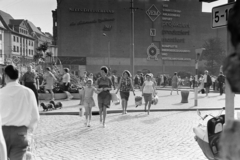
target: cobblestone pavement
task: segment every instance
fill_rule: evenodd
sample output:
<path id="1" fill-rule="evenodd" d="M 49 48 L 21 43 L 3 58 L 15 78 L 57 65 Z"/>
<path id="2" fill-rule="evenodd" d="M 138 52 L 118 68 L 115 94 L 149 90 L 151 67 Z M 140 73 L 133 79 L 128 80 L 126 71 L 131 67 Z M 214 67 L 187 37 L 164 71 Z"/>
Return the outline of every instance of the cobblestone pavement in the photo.
<path id="1" fill-rule="evenodd" d="M 107 115 L 107 127 L 103 128 L 99 123 L 99 116 L 92 116 L 92 127 L 84 127 L 84 117 L 64 115 L 52 116 L 42 116 L 38 128 L 35 132 L 36 150 L 37 160 L 206 160 L 201 150 L 194 139 L 193 127 L 197 126 L 199 119 L 196 113 L 192 111 L 186 112 L 173 112 L 151 112 L 149 116 L 146 112 L 130 113 L 125 115 L 117 114 L 111 114 Z M 206 111 L 202 113 L 219 113 L 216 111 Z"/>

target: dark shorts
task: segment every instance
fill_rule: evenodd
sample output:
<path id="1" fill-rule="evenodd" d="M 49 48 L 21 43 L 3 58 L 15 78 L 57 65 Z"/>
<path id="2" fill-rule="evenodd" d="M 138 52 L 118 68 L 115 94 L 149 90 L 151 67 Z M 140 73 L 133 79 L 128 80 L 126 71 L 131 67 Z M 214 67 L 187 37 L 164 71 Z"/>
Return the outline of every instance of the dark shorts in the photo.
<path id="1" fill-rule="evenodd" d="M 143 95 L 145 102 L 151 102 L 152 100 L 152 94 L 150 93 L 151 94 L 147 93 L 143 93 Z"/>
<path id="2" fill-rule="evenodd" d="M 125 99 L 127 102 L 129 99 L 129 97 L 130 93 L 128 92 L 124 92 L 120 91 L 120 95 L 121 99 Z"/>
<path id="3" fill-rule="evenodd" d="M 110 94 L 106 95 L 103 97 L 98 96 L 98 105 L 100 109 L 101 109 L 105 108 L 103 107 L 110 108 L 111 94 L 109 93 Z"/>
<path id="4" fill-rule="evenodd" d="M 204 88 L 209 88 L 210 86 L 206 83 L 204 83 Z"/>
<path id="5" fill-rule="evenodd" d="M 66 86 L 66 83 L 63 83 L 63 91 L 68 91 L 70 86 L 70 84 L 69 82 Z"/>

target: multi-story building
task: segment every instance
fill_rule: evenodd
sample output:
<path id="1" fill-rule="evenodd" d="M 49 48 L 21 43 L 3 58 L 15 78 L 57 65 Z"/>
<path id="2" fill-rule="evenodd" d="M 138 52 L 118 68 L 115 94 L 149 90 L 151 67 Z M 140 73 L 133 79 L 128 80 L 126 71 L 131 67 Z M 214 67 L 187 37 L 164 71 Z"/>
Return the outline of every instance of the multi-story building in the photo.
<path id="1" fill-rule="evenodd" d="M 3 46 L 4 50 L 2 55 L 4 56 L 3 61 L 2 63 L 6 65 L 7 64 L 11 61 L 17 65 L 22 71 L 22 72 L 26 71 L 26 65 L 27 65 L 33 62 L 33 58 L 37 47 L 44 43 L 49 43 L 47 44 L 52 45 L 52 41 L 53 39 L 50 33 L 43 33 L 39 27 L 37 27 L 31 22 L 27 20 L 19 19 L 15 19 L 10 15 L 9 14 L 2 11 L 0 11 L 0 33 L 2 33 L 2 30 L 5 29 L 3 36 L 2 35 L 4 42 L 2 46 Z M 0 45 L 0 51 L 1 49 L 1 43 Z M 0 64 L 1 62 L 1 56 L 0 58 Z M 4 27 L 1 27 L 1 23 L 2 25 Z M 55 54 L 57 53 L 53 53 L 53 55 Z"/>
<path id="2" fill-rule="evenodd" d="M 2 73 L 2 69 L 4 66 L 4 61 L 5 57 L 3 53 L 4 53 L 4 31 L 6 31 L 6 29 L 1 22 L 0 20 L 0 73 Z"/>
<path id="3" fill-rule="evenodd" d="M 202 48 L 203 44 L 210 38 L 220 37 L 224 42 L 226 38 L 226 33 L 225 29 L 219 29 L 213 30 L 211 27 L 211 13 L 202 13 L 202 4 L 197 0 L 153 0 L 149 1 L 143 0 L 134 0 L 134 14 L 131 14 L 131 0 L 103 0 L 99 1 L 93 0 L 57 0 L 58 3 L 57 8 L 53 13 L 53 37 L 57 40 L 58 52 L 59 57 L 65 65 L 70 67 L 72 70 L 79 71 L 83 68 L 90 72 L 94 73 L 99 72 L 99 67 L 103 65 L 109 65 L 111 69 L 121 72 L 126 69 L 131 69 L 132 64 L 135 71 L 147 69 L 155 74 L 160 73 L 165 73 L 172 74 L 177 71 L 186 71 L 194 73 L 195 67 L 195 48 Z M 135 40 L 133 45 L 132 37 Z M 223 44 L 226 46 L 226 42 Z"/>

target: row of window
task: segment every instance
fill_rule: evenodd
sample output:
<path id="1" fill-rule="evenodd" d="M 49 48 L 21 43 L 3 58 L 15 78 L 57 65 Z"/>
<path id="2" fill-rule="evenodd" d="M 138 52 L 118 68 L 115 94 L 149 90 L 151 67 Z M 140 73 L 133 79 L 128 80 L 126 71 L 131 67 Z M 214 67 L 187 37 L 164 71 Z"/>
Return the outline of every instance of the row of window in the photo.
<path id="1" fill-rule="evenodd" d="M 22 43 L 26 44 L 25 43 L 27 44 L 27 40 L 16 36 L 13 36 L 13 41 L 15 42 L 19 42 L 19 38 L 20 39 L 20 43 L 24 42 Z M 34 45 L 33 41 L 28 40 L 28 44 L 29 46 L 33 46 Z"/>
<path id="2" fill-rule="evenodd" d="M 25 54 L 25 50 L 26 52 L 26 54 L 31 55 L 33 55 L 34 54 L 33 50 L 29 49 L 24 50 L 26 49 L 21 47 L 19 49 L 19 46 L 13 46 L 13 52 L 15 52 L 20 53 L 18 52 Z"/>
<path id="3" fill-rule="evenodd" d="M 24 34 L 28 34 L 28 31 L 24 29 L 20 28 L 19 27 L 19 32 Z"/>

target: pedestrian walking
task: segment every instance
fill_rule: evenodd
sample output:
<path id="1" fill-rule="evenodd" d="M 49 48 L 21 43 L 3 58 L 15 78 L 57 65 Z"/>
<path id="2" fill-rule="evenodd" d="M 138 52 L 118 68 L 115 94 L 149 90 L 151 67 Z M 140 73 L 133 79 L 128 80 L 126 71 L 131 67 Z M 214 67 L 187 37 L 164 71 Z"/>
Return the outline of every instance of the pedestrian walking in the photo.
<path id="1" fill-rule="evenodd" d="M 128 102 L 130 94 L 130 91 L 133 91 L 133 93 L 135 96 L 133 83 L 131 77 L 132 77 L 130 72 L 128 70 L 124 70 L 126 71 L 123 71 L 122 76 L 120 80 L 120 83 L 117 89 L 116 94 L 117 94 L 120 89 L 120 95 L 122 103 L 122 114 L 127 114 L 127 110 Z"/>
<path id="2" fill-rule="evenodd" d="M 192 87 L 193 83 L 193 78 L 194 77 L 190 76 L 189 81 L 190 89 Z M 194 86 L 193 87 L 194 89 Z"/>
<path id="3" fill-rule="evenodd" d="M 204 86 L 204 87 L 206 90 L 206 97 L 208 97 L 209 89 L 212 84 L 212 81 L 210 76 L 209 75 L 207 70 L 205 70 L 203 78 Z"/>
<path id="4" fill-rule="evenodd" d="M 86 83 L 86 86 L 83 87 L 83 103 L 85 110 L 85 114 L 86 122 L 84 123 L 86 127 L 87 126 L 90 127 L 91 126 L 90 122 L 91 123 L 92 112 L 92 108 L 93 106 L 94 108 L 95 104 L 93 97 L 94 92 L 97 93 L 98 93 L 98 92 L 94 86 L 93 85 L 93 81 L 92 79 L 88 79 Z"/>
<path id="5" fill-rule="evenodd" d="M 30 89 L 18 83 L 19 71 L 13 65 L 9 65 L 4 68 L 6 86 L 0 90 L 0 109 L 4 112 L 0 112 L 1 116 L 3 134 L 5 139 L 7 150 L 7 155 L 10 160 L 22 160 L 25 154 L 26 154 L 26 150 L 28 146 L 27 134 L 32 132 L 36 129 L 39 118 L 38 106 L 34 92 Z"/>
<path id="6" fill-rule="evenodd" d="M 65 94 L 66 92 L 67 98 L 66 100 L 71 100 L 73 97 L 68 90 L 69 90 L 70 84 L 70 78 L 69 69 L 68 68 L 64 68 L 64 74 L 62 79 L 63 85 L 63 90 Z"/>
<path id="7" fill-rule="evenodd" d="M 144 98 L 145 102 L 145 111 L 146 113 L 146 108 L 148 105 L 148 115 L 149 115 L 152 102 L 152 97 L 155 96 L 155 83 L 150 79 L 152 78 L 152 74 L 151 73 L 147 73 L 149 74 L 146 74 L 146 81 L 144 81 L 142 88 L 142 94 Z"/>
<path id="8" fill-rule="evenodd" d="M 213 91 L 215 91 L 216 85 L 216 80 L 215 76 L 211 76 L 212 84 Z"/>
<path id="9" fill-rule="evenodd" d="M 4 140 L 2 129 L 2 125 L 1 114 L 0 117 L 0 160 L 7 160 L 7 152 L 5 138 Z"/>
<path id="10" fill-rule="evenodd" d="M 223 87 L 225 84 L 225 77 L 221 71 L 217 79 L 218 81 L 219 88 L 220 92 L 220 95 L 222 95 L 224 91 L 223 88 Z"/>
<path id="11" fill-rule="evenodd" d="M 34 93 L 37 101 L 37 104 L 39 104 L 38 95 L 38 90 L 39 86 L 38 88 L 39 85 L 38 76 L 37 74 L 33 69 L 31 65 L 30 64 L 27 68 L 28 71 L 24 74 L 21 80 L 22 84 L 27 87 L 31 89 Z"/>
<path id="12" fill-rule="evenodd" d="M 112 90 L 112 82 L 107 76 L 108 72 L 108 68 L 105 66 L 104 66 L 100 68 L 101 72 L 101 76 L 97 81 L 97 90 L 99 91 L 98 98 L 99 113 L 100 117 L 100 123 L 103 124 L 104 129 L 106 126 L 106 122 L 107 108 L 111 107 L 110 106 L 111 97 L 110 90 Z"/>
<path id="13" fill-rule="evenodd" d="M 52 73 L 50 68 L 48 67 L 47 66 L 46 71 L 43 76 L 44 80 L 41 85 L 43 86 L 45 83 L 45 90 L 48 90 L 50 92 L 51 96 L 51 100 L 54 101 L 54 94 L 53 90 L 55 81 L 57 81 L 57 80 L 53 73 Z"/>
<path id="14" fill-rule="evenodd" d="M 172 95 L 172 92 L 175 88 L 177 91 L 177 95 L 178 93 L 178 86 L 179 82 L 178 79 L 177 72 L 175 72 L 173 77 L 172 78 L 171 82 L 172 86 L 171 92 L 170 95 Z"/>

